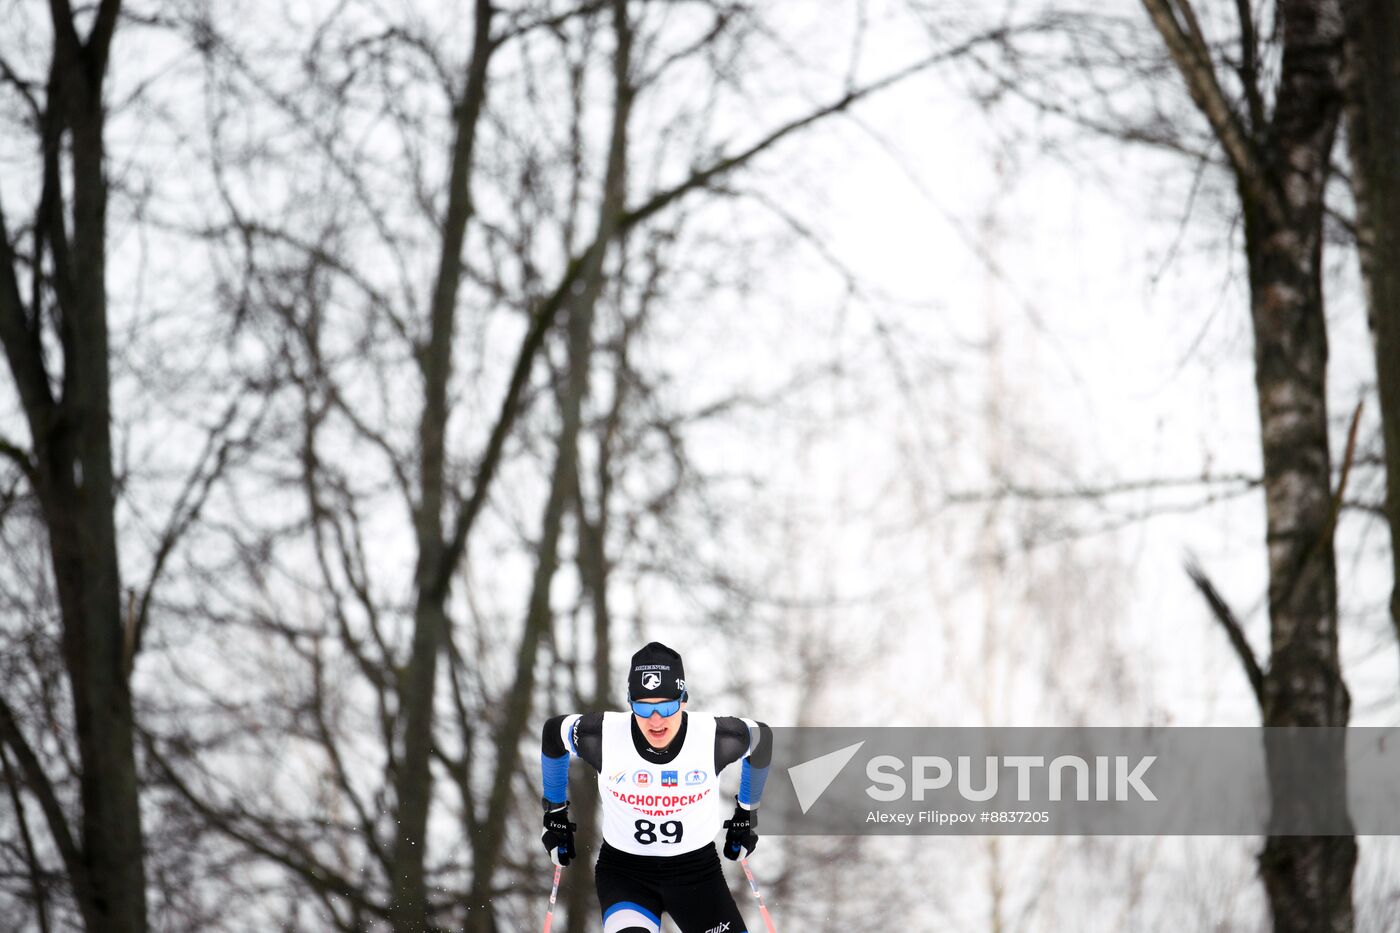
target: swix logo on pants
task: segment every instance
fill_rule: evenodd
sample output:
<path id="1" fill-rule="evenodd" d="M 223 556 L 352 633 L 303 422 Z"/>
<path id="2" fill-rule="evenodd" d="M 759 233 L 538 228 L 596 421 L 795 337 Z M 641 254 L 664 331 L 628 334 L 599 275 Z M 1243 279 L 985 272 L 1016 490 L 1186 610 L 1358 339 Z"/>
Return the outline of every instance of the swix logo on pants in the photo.
<path id="1" fill-rule="evenodd" d="M 731 923 L 728 920 L 720 925 L 705 931 L 705 933 L 723 933 L 730 930 Z"/>

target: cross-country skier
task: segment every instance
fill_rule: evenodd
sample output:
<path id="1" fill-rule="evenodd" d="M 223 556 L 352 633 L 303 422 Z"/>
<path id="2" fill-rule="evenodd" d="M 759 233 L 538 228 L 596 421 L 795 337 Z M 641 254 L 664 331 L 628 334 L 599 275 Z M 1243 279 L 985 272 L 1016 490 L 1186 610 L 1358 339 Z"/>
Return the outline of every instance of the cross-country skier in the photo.
<path id="1" fill-rule="evenodd" d="M 662 913 L 669 914 L 683 933 L 746 933 L 747 928 L 724 879 L 713 840 L 722 826 L 726 829 L 724 853 L 732 861 L 757 846 L 756 813 L 771 758 L 772 734 L 766 723 L 686 711 L 688 696 L 680 654 L 654 641 L 633 655 L 628 676 L 629 712 L 600 712 L 552 717 L 544 724 L 542 742 L 544 829 L 542 840 L 556 865 L 567 865 L 575 855 L 574 825 L 568 818 L 567 781 L 571 753 L 597 771 L 603 812 L 603 839 L 594 875 L 606 933 L 659 933 Z M 740 787 L 733 816 L 721 824 L 718 776 L 727 766 L 742 759 Z"/>

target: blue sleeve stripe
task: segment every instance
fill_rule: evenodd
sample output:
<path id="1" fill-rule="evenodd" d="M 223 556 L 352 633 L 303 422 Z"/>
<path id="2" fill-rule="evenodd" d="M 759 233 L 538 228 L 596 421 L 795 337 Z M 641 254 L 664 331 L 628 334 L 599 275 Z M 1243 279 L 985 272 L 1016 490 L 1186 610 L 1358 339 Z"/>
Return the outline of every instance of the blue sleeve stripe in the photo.
<path id="1" fill-rule="evenodd" d="M 742 763 L 740 786 L 738 796 L 739 802 L 747 806 L 757 805 L 761 798 L 769 767 L 757 768 L 751 765 L 750 761 L 746 758 Z"/>
<path id="2" fill-rule="evenodd" d="M 556 757 L 551 757 L 541 754 L 544 799 L 561 804 L 567 800 L 567 787 L 570 758 L 568 754 Z"/>

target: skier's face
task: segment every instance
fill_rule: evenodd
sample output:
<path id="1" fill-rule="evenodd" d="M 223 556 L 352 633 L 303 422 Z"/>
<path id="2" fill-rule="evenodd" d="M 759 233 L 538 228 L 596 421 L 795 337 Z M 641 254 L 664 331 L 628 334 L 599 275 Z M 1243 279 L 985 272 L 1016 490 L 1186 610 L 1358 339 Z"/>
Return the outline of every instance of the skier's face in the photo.
<path id="1" fill-rule="evenodd" d="M 663 717 L 658 713 L 654 713 L 648 718 L 634 715 L 638 726 L 650 745 L 655 748 L 663 748 L 668 745 L 678 732 L 682 715 L 687 703 L 682 702 L 678 711 L 669 717 Z M 643 698 L 641 702 L 658 702 L 665 698 Z"/>

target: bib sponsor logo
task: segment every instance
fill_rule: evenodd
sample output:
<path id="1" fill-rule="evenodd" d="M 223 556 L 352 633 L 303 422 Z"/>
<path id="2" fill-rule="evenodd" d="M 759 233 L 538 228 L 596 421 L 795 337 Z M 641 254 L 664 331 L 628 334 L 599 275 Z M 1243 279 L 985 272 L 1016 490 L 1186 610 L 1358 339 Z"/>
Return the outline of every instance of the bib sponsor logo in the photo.
<path id="1" fill-rule="evenodd" d="M 676 787 L 678 784 L 678 771 L 661 771 L 661 785 L 664 787 Z"/>
<path id="2" fill-rule="evenodd" d="M 619 771 L 609 776 L 608 783 L 614 786 L 624 784 L 627 780 L 628 775 L 626 771 Z"/>
<path id="3" fill-rule="evenodd" d="M 687 772 L 685 779 L 686 785 L 695 785 L 704 783 L 707 778 L 707 772 L 703 770 L 694 770 Z"/>
<path id="4" fill-rule="evenodd" d="M 633 776 L 633 782 L 638 786 L 650 786 L 651 782 L 651 772 L 644 770 L 637 770 Z"/>
<path id="5" fill-rule="evenodd" d="M 641 683 L 644 689 L 649 690 L 653 690 L 659 687 L 662 679 L 659 673 L 653 672 L 646 672 L 641 679 Z"/>

